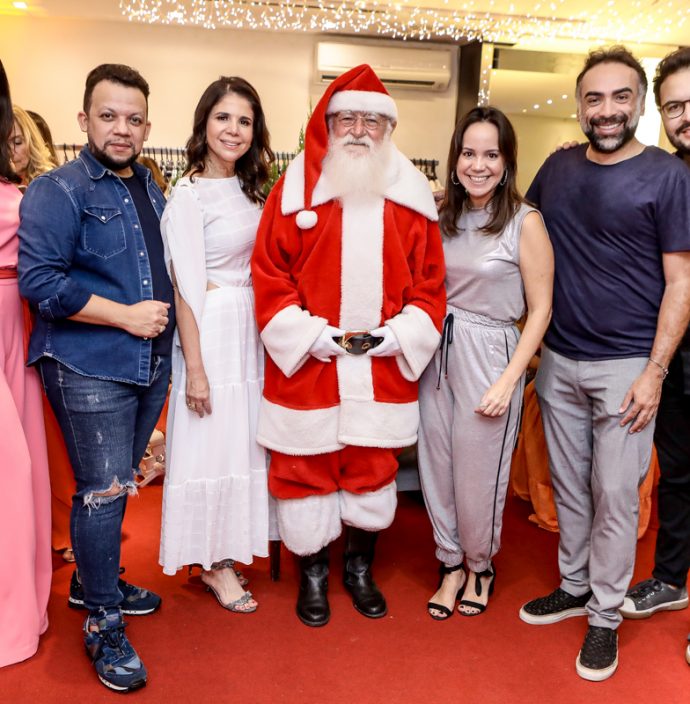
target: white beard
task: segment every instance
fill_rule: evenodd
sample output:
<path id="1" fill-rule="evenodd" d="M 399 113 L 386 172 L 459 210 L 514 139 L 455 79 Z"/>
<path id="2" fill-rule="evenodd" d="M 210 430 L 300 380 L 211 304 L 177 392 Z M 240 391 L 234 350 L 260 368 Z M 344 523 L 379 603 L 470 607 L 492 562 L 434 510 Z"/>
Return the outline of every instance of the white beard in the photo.
<path id="1" fill-rule="evenodd" d="M 377 144 L 367 135 L 357 139 L 349 135 L 341 138 L 329 137 L 329 150 L 322 164 L 322 172 L 335 195 L 341 199 L 360 196 L 383 195 L 391 180 L 391 164 L 396 150 L 389 136 L 385 136 L 381 143 Z M 369 148 L 360 148 L 361 153 L 353 153 L 345 148 L 351 144 L 365 144 Z"/>

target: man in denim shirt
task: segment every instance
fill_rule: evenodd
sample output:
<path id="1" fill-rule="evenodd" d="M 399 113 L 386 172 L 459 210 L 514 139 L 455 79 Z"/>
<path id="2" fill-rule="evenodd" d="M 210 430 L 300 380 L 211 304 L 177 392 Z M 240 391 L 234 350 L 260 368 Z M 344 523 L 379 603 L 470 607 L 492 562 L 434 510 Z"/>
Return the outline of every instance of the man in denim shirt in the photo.
<path id="1" fill-rule="evenodd" d="M 29 350 L 29 363 L 39 365 L 45 390 L 63 432 L 77 484 L 71 515 L 71 537 L 78 568 L 70 586 L 70 606 L 88 609 L 84 640 L 101 682 L 113 690 L 130 691 L 146 684 L 146 669 L 125 636 L 122 614 L 146 614 L 158 608 L 161 597 L 119 579 L 121 528 L 128 494 L 136 493 L 134 475 L 166 398 L 170 371 L 170 352 L 174 321 L 172 285 L 165 270 L 159 224 L 165 200 L 146 169 L 135 163 L 150 129 L 147 117 L 149 86 L 139 73 L 126 66 L 104 63 L 87 76 L 83 110 L 77 118 L 89 141 L 77 159 L 31 182 L 21 205 L 19 272 L 20 290 L 37 312 Z"/>

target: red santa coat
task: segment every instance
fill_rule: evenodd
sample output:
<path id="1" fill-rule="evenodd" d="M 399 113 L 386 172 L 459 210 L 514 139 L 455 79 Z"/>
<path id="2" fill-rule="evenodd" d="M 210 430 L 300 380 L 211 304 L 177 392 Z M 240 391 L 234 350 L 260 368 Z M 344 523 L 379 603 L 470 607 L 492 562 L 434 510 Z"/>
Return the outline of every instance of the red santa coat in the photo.
<path id="1" fill-rule="evenodd" d="M 313 455 L 341 450 L 346 445 L 394 448 L 409 446 L 416 441 L 419 416 L 417 380 L 438 347 L 445 308 L 444 262 L 435 204 L 426 178 L 396 149 L 384 195 L 370 195 L 340 204 L 323 173 L 313 191 L 310 211 L 304 211 L 304 157 L 300 153 L 271 192 L 259 226 L 252 264 L 258 326 L 267 352 L 264 387 L 257 442 L 270 449 L 293 455 Z M 331 363 L 320 362 L 307 352 L 327 324 L 349 331 L 374 329 L 385 323 L 393 329 L 402 349 L 402 355 L 381 358 L 347 355 L 333 358 Z"/>

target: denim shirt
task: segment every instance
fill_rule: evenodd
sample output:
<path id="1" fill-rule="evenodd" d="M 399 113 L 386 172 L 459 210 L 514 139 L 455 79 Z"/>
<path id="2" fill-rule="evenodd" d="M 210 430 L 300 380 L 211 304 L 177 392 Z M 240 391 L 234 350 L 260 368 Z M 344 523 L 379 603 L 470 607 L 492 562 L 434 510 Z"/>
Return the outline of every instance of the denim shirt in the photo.
<path id="1" fill-rule="evenodd" d="M 37 312 L 29 348 L 28 364 L 34 364 L 43 356 L 54 358 L 79 373 L 88 376 L 143 385 L 150 384 L 151 341 L 133 335 L 119 328 L 67 320 L 82 309 L 93 294 L 127 305 L 153 299 L 151 270 L 144 237 L 135 206 L 127 188 L 115 174 L 99 162 L 85 146 L 77 159 L 35 179 L 28 187 L 20 205 L 19 250 L 18 272 L 20 292 Z M 145 179 L 149 198 L 160 220 L 166 200 L 147 169 L 136 163 L 131 167 Z"/>

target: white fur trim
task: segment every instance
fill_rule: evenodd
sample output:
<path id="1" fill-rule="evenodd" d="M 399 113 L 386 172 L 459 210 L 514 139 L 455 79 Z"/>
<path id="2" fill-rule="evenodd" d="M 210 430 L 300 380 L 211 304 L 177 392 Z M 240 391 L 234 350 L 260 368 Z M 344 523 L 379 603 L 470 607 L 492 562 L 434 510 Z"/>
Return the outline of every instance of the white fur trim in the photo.
<path id="1" fill-rule="evenodd" d="M 435 222 L 439 219 L 432 191 L 427 179 L 396 147 L 390 167 L 392 178 L 384 193 L 384 198 L 409 208 Z M 285 174 L 281 204 L 281 211 L 284 216 L 296 213 L 304 208 L 304 152 L 301 152 L 290 164 Z M 312 206 L 320 205 L 336 198 L 322 173 L 312 193 Z"/>
<path id="2" fill-rule="evenodd" d="M 338 406 L 321 409 L 302 410 L 287 408 L 262 397 L 257 432 L 257 442 L 264 447 L 290 455 L 313 455 L 342 450 L 344 445 L 338 442 L 337 435 L 339 412 Z"/>
<path id="3" fill-rule="evenodd" d="M 419 409 L 417 401 L 406 403 L 388 403 L 373 401 L 341 400 L 340 411 L 340 425 L 338 433 L 338 440 L 345 445 L 390 448 L 408 447 L 416 442 L 419 422 Z"/>
<path id="4" fill-rule="evenodd" d="M 365 197 L 344 198 L 342 205 L 341 295 L 339 326 L 345 330 L 369 330 L 380 325 L 383 300 L 383 238 L 384 199 L 380 197 Z"/>
<path id="5" fill-rule="evenodd" d="M 304 152 L 300 152 L 290 163 L 285 173 L 281 203 L 281 211 L 283 215 L 287 215 L 296 213 L 304 208 L 305 166 L 304 162 L 305 158 Z"/>
<path id="6" fill-rule="evenodd" d="M 384 200 L 380 197 L 364 197 L 345 198 L 342 207 L 341 292 L 339 327 L 345 330 L 370 330 L 379 326 L 383 301 L 383 218 Z M 338 383 L 341 400 L 373 401 L 374 397 L 371 358 L 364 356 L 345 356 L 337 358 Z"/>
<path id="7" fill-rule="evenodd" d="M 402 349 L 403 354 L 396 357 L 401 374 L 409 381 L 417 381 L 439 347 L 440 336 L 429 315 L 419 307 L 410 304 L 405 306 L 399 314 L 386 321 L 396 335 Z"/>
<path id="8" fill-rule="evenodd" d="M 353 111 L 372 112 L 387 116 L 397 121 L 398 115 L 397 108 L 395 102 L 390 95 L 377 91 L 343 90 L 335 93 L 330 100 L 326 112 L 327 115 L 342 111 Z"/>
<path id="9" fill-rule="evenodd" d="M 281 539 L 288 549 L 295 554 L 302 556 L 312 555 L 338 538 L 342 530 L 342 525 L 340 517 L 340 507 L 337 492 L 325 495 L 314 495 L 297 499 L 277 499 L 277 506 L 278 521 Z"/>
<path id="10" fill-rule="evenodd" d="M 296 305 L 290 305 L 277 312 L 260 333 L 261 339 L 267 351 L 275 363 L 288 378 L 298 371 L 308 359 L 308 351 L 324 329 L 327 323 L 326 319 L 311 315 Z"/>
<path id="11" fill-rule="evenodd" d="M 318 221 L 318 217 L 317 213 L 312 210 L 300 210 L 297 214 L 296 219 L 296 223 L 299 228 L 303 230 L 310 229 L 316 225 Z"/>
<path id="12" fill-rule="evenodd" d="M 397 487 L 394 481 L 376 491 L 356 494 L 342 490 L 338 492 L 342 522 L 347 525 L 369 531 L 378 531 L 388 528 L 393 522 L 397 505 Z"/>
<path id="13" fill-rule="evenodd" d="M 425 175 L 418 169 L 403 154 L 396 150 L 399 170 L 397 179 L 385 190 L 384 197 L 389 200 L 409 208 L 422 215 L 433 222 L 438 221 L 438 213 L 436 204 L 430 184 Z"/>
<path id="14" fill-rule="evenodd" d="M 343 400 L 340 405 L 322 409 L 301 410 L 279 405 L 262 397 L 257 434 L 257 442 L 266 448 L 290 455 L 307 456 L 342 450 L 345 445 L 388 448 L 408 447 L 416 442 L 419 419 L 419 410 L 417 402 L 403 403 L 385 403 L 373 401 Z"/>

